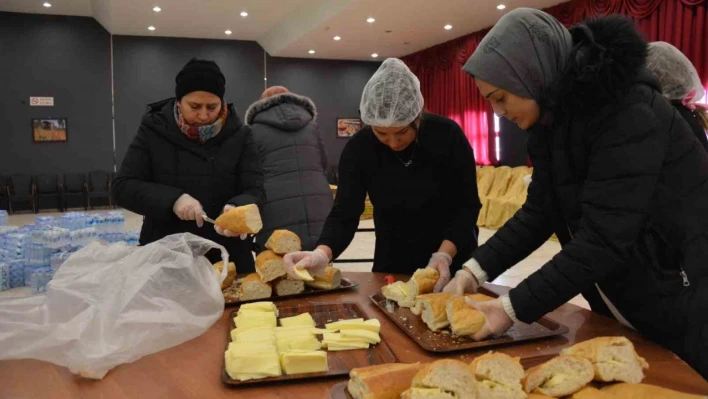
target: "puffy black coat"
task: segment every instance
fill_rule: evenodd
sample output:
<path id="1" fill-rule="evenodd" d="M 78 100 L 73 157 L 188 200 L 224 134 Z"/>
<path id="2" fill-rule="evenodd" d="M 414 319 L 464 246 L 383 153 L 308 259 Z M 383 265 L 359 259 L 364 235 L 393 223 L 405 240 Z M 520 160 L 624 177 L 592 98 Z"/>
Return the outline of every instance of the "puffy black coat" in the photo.
<path id="1" fill-rule="evenodd" d="M 706 135 L 706 131 L 698 120 L 694 112 L 684 106 L 681 102 L 677 101 L 672 101 L 673 106 L 677 111 L 686 121 L 689 125 L 694 134 L 697 138 L 705 150 L 708 151 L 708 138 Z"/>
<path id="2" fill-rule="evenodd" d="M 564 246 L 561 252 L 509 293 L 518 320 L 532 322 L 582 292 L 594 310 L 610 315 L 597 287 L 636 329 L 672 350 L 708 377 L 708 156 L 687 124 L 661 95 L 658 83 L 645 67 L 646 44 L 636 32 L 631 22 L 621 17 L 607 17 L 572 28 L 574 49 L 568 71 L 548 92 L 540 105 L 551 112 L 529 132 L 528 151 L 535 168 L 526 203 L 489 241 L 473 254 L 492 280 L 536 249 L 555 232 Z"/>
<path id="3" fill-rule="evenodd" d="M 238 206 L 252 204 L 263 206 L 265 198 L 260 160 L 250 129 L 241 122 L 232 105 L 229 105 L 229 115 L 221 132 L 203 144 L 190 140 L 177 126 L 173 115 L 174 99 L 168 99 L 148 106 L 137 134 L 129 148 L 113 183 L 114 196 L 118 205 L 144 216 L 144 220 L 139 243 L 144 245 L 175 233 L 190 232 L 225 246 L 240 273 L 255 271 L 250 242 L 217 235 L 212 224 L 206 223 L 199 229 L 194 221 L 181 221 L 173 212 L 174 203 L 182 194 L 187 193 L 199 201 L 209 217 L 216 218 L 227 204 Z M 217 261 L 218 254 L 210 254 L 210 260 Z"/>
<path id="4" fill-rule="evenodd" d="M 301 238 L 303 250 L 313 250 L 333 203 L 333 197 L 326 177 L 327 163 L 325 151 L 316 120 L 316 109 L 314 103 L 308 98 L 290 93 L 286 93 L 259 101 L 250 106 L 246 113 L 245 118 L 253 133 L 253 137 L 261 157 L 267 201 L 261 212 L 264 226 L 262 232 L 256 236 L 256 247 L 261 250 L 273 231 L 277 229 L 286 229 L 295 233 Z"/>

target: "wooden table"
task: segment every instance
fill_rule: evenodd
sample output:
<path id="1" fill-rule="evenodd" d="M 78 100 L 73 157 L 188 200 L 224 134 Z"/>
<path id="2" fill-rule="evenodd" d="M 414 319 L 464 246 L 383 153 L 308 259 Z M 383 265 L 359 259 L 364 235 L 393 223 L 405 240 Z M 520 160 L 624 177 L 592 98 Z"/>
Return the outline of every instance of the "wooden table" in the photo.
<path id="1" fill-rule="evenodd" d="M 191 398 L 260 398 L 328 398 L 328 388 L 346 378 L 330 379 L 312 383 L 292 383 L 258 387 L 233 389 L 224 386 L 220 380 L 228 331 L 228 316 L 232 310 L 227 308 L 222 318 L 203 335 L 179 346 L 143 358 L 133 363 L 119 366 L 100 381 L 86 380 L 73 376 L 67 369 L 36 360 L 17 360 L 0 362 L 0 398 L 66 398 L 107 399 L 130 398 L 174 399 Z M 651 364 L 645 382 L 690 393 L 708 394 L 708 382 L 675 355 L 614 321 L 574 305 L 566 304 L 548 316 L 570 327 L 570 332 L 562 336 L 496 349 L 513 356 L 529 357 L 557 354 L 560 350 L 577 342 L 598 336 L 624 335 L 634 342 L 637 350 Z M 294 305 L 304 302 L 355 302 L 360 304 L 369 317 L 381 320 L 381 336 L 390 346 L 400 362 L 425 362 L 447 357 L 470 361 L 484 350 L 438 356 L 425 352 L 405 335 L 369 301 L 368 296 L 378 291 L 383 284 L 383 274 L 361 273 L 344 274 L 361 285 L 356 290 L 287 301 L 277 302 L 283 305 Z M 502 294 L 507 288 L 496 286 L 489 288 Z"/>

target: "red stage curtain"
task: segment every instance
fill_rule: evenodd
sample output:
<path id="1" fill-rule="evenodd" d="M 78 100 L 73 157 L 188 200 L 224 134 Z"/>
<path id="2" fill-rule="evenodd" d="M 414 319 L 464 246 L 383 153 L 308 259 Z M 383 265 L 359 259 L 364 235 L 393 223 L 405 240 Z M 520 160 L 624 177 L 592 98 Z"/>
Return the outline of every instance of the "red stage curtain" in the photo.
<path id="1" fill-rule="evenodd" d="M 420 79 L 427 110 L 449 117 L 459 123 L 469 140 L 475 152 L 477 163 L 486 165 L 496 163 L 492 112 L 487 102 L 477 90 L 472 79 L 460 69 L 489 30 L 485 29 L 402 58 Z M 627 15 L 636 20 L 639 29 L 649 41 L 666 41 L 679 48 L 693 63 L 704 82 L 704 86 L 708 86 L 708 45 L 706 41 L 708 34 L 708 0 L 575 0 L 545 9 L 568 27 L 589 17 L 613 13 Z"/>

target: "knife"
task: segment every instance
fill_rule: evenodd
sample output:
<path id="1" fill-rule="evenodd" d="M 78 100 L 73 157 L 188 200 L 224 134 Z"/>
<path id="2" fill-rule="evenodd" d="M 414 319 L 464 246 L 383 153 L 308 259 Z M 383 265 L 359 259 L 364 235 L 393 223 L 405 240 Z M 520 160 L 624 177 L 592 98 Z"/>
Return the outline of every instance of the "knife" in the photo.
<path id="1" fill-rule="evenodd" d="M 215 224 L 215 221 L 207 216 L 206 213 L 202 213 L 202 219 L 206 222 L 213 224 Z"/>

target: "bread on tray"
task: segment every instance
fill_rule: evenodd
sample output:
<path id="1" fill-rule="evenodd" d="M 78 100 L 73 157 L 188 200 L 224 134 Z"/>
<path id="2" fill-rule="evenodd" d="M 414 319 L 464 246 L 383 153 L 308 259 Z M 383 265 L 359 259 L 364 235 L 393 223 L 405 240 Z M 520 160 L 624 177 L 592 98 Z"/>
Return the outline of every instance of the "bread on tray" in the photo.
<path id="1" fill-rule="evenodd" d="M 338 268 L 331 266 L 327 266 L 322 276 L 313 276 L 313 281 L 305 281 L 305 285 L 309 287 L 321 290 L 333 289 L 339 287 L 341 283 L 341 272 Z"/>
<path id="2" fill-rule="evenodd" d="M 221 289 L 224 290 L 230 287 L 233 283 L 236 277 L 236 267 L 234 262 L 229 262 L 227 268 L 227 275 L 225 279 L 221 284 Z M 223 270 L 223 260 L 212 265 L 217 275 L 220 276 Z"/>
<path id="3" fill-rule="evenodd" d="M 293 280 L 285 278 L 282 278 L 277 280 L 274 284 L 275 291 L 277 296 L 294 295 L 304 292 L 305 286 L 304 282 L 300 280 Z"/>
<path id="4" fill-rule="evenodd" d="M 262 222 L 258 207 L 254 204 L 248 204 L 250 205 L 241 206 L 231 209 L 221 214 L 215 221 L 215 225 L 225 230 L 228 230 L 236 234 L 257 234 L 262 228 Z"/>
<path id="5" fill-rule="evenodd" d="M 379 365 L 360 368 L 355 368 L 350 371 L 350 379 L 348 383 L 348 391 L 354 399 L 398 399 L 403 391 L 409 388 L 414 377 L 425 365 L 418 363 L 411 364 L 395 363 L 390 363 Z"/>
<path id="6" fill-rule="evenodd" d="M 382 295 L 388 299 L 396 301 L 400 307 L 414 307 L 416 296 L 432 292 L 439 277 L 438 271 L 434 269 L 426 268 L 424 269 L 418 269 L 407 283 L 398 282 L 382 287 Z"/>
<path id="7" fill-rule="evenodd" d="M 503 353 L 489 353 L 478 357 L 470 364 L 470 368 L 474 374 L 477 382 L 477 392 L 479 398 L 490 399 L 525 399 L 527 396 L 522 387 L 522 383 L 525 373 L 519 358 L 513 358 Z"/>
<path id="8" fill-rule="evenodd" d="M 477 399 L 477 386 L 475 377 L 472 371 L 468 365 L 460 361 L 451 359 L 443 359 L 428 364 L 416 374 L 409 389 L 400 396 L 404 399 L 427 399 L 431 398 L 442 399 Z"/>
<path id="9" fill-rule="evenodd" d="M 244 278 L 240 283 L 239 294 L 239 300 L 243 301 L 248 300 L 269 298 L 272 294 L 272 285 L 263 282 L 258 274 L 254 273 Z"/>
<path id="10" fill-rule="evenodd" d="M 285 266 L 284 267 L 283 257 L 270 250 L 267 250 L 260 253 L 256 258 L 256 270 L 258 274 L 263 282 L 269 282 L 286 275 Z"/>
<path id="11" fill-rule="evenodd" d="M 485 318 L 483 314 L 466 303 L 464 296 L 455 296 L 448 299 L 446 306 L 446 316 L 453 334 L 460 336 L 466 336 L 475 334 L 481 329 L 485 322 Z M 494 298 L 481 294 L 474 294 L 466 296 L 476 301 L 488 301 Z"/>
<path id="12" fill-rule="evenodd" d="M 575 356 L 561 355 L 550 360 L 545 363 L 527 370 L 523 383 L 524 390 L 528 393 L 538 393 L 553 397 L 560 397 L 572 394 L 582 389 L 593 379 L 594 373 L 592 364 L 587 359 Z"/>
<path id="13" fill-rule="evenodd" d="M 610 385 L 603 388 L 602 391 L 606 393 L 611 394 L 613 398 L 632 399 L 706 399 L 708 396 L 704 395 L 697 395 L 684 393 L 652 385 L 646 384 L 619 383 Z"/>
<path id="14" fill-rule="evenodd" d="M 643 369 L 648 368 L 647 362 L 637 354 L 631 341 L 624 337 L 598 337 L 577 344 L 569 348 L 564 349 L 561 353 L 585 358 L 592 363 L 594 370 L 594 381 L 610 382 L 615 381 L 633 383 L 640 383 L 644 377 Z"/>
<path id="15" fill-rule="evenodd" d="M 265 245 L 266 248 L 271 250 L 280 255 L 284 255 L 289 253 L 296 252 L 301 250 L 301 240 L 296 234 L 288 230 L 275 230 L 268 239 Z"/>
<path id="16" fill-rule="evenodd" d="M 446 305 L 448 301 L 453 295 L 449 293 L 437 293 L 427 295 L 421 299 L 421 318 L 431 331 L 439 331 L 449 326 L 450 324 L 447 317 L 446 309 Z"/>

